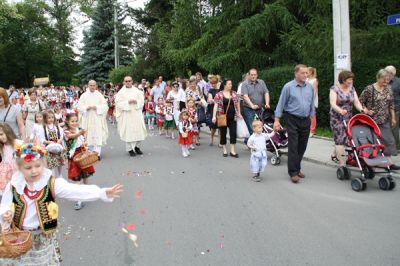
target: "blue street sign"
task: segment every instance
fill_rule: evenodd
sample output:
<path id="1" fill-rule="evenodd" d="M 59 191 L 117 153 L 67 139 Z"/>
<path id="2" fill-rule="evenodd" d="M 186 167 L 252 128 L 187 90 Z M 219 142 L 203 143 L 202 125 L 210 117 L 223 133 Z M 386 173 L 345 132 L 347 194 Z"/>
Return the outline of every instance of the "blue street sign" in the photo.
<path id="1" fill-rule="evenodd" d="M 400 24 L 400 13 L 398 14 L 391 15 L 387 17 L 387 25 L 393 25 Z"/>

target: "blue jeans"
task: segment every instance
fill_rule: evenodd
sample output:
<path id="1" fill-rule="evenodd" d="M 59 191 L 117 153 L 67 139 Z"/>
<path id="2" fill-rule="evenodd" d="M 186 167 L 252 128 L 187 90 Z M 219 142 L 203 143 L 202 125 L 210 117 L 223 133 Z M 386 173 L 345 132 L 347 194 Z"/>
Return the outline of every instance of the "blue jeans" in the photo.
<path id="1" fill-rule="evenodd" d="M 246 107 L 243 108 L 244 114 L 244 120 L 246 124 L 249 131 L 250 135 L 253 133 L 252 126 L 253 120 L 254 122 L 255 115 L 255 111 L 253 109 Z M 248 138 L 245 138 L 244 141 L 245 144 L 247 144 L 247 142 Z"/>

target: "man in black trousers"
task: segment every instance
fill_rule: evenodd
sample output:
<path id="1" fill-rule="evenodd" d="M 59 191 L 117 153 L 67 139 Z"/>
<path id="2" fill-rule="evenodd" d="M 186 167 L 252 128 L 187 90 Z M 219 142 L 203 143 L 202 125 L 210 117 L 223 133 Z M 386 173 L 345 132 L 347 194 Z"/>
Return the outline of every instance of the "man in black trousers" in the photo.
<path id="1" fill-rule="evenodd" d="M 295 79 L 285 84 L 281 92 L 278 104 L 275 111 L 274 131 L 281 129 L 280 119 L 284 112 L 287 126 L 288 138 L 288 172 L 293 183 L 297 183 L 300 179 L 305 177 L 304 173 L 301 172 L 301 162 L 308 143 L 310 129 L 311 117 L 315 116 L 314 97 L 313 86 L 306 81 L 308 73 L 308 69 L 306 65 L 299 64 L 295 68 Z"/>

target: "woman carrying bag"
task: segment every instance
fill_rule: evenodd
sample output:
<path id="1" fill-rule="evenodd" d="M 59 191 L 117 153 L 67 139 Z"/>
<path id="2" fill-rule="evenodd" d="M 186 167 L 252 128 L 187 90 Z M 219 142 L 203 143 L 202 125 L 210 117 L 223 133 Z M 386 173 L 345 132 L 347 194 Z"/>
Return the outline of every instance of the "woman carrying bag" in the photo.
<path id="1" fill-rule="evenodd" d="M 229 128 L 230 144 L 231 151 L 230 152 L 230 156 L 237 158 L 239 157 L 236 151 L 236 147 L 235 147 L 237 136 L 236 132 L 237 128 L 236 118 L 242 118 L 240 111 L 240 107 L 238 101 L 238 97 L 235 91 L 232 90 L 233 85 L 232 80 L 226 78 L 221 84 L 219 92 L 216 95 L 214 99 L 214 106 L 212 122 L 217 124 L 217 125 L 220 130 L 220 143 L 223 148 L 223 157 L 227 157 L 228 155 L 226 146 L 227 142 L 226 136 L 228 127 Z"/>

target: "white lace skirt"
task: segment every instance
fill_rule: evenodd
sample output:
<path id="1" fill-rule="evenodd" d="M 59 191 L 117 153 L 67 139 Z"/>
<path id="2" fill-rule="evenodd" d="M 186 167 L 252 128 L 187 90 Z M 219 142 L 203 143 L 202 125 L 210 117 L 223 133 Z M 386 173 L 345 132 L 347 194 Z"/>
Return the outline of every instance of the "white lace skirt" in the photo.
<path id="1" fill-rule="evenodd" d="M 61 260 L 61 256 L 58 241 L 55 232 L 48 235 L 44 235 L 37 230 L 33 232 L 33 242 L 32 249 L 25 254 L 23 256 L 11 259 L 0 259 L 0 265 L 5 266 L 56 266 L 60 265 Z"/>

